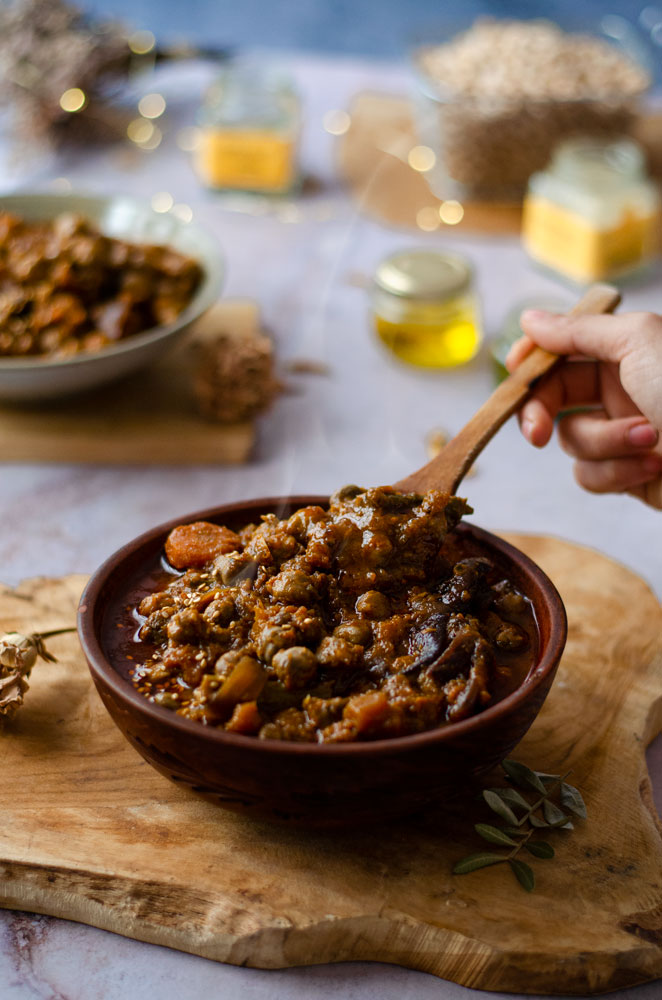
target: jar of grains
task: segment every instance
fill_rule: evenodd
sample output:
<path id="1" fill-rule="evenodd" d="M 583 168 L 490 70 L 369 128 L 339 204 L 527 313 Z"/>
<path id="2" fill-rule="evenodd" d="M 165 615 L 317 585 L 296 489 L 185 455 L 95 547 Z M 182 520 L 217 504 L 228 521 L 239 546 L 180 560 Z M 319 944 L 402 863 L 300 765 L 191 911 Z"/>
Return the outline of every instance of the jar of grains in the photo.
<path id="1" fill-rule="evenodd" d="M 520 200 L 531 173 L 544 167 L 557 144 L 570 135 L 591 135 L 609 139 L 631 132 L 637 121 L 642 98 L 652 83 L 645 51 L 595 30 L 567 31 L 547 19 L 479 18 L 440 44 L 423 43 L 413 53 L 418 141 L 432 148 L 437 163 L 425 174 L 433 192 L 442 199 L 484 198 L 490 200 Z"/>

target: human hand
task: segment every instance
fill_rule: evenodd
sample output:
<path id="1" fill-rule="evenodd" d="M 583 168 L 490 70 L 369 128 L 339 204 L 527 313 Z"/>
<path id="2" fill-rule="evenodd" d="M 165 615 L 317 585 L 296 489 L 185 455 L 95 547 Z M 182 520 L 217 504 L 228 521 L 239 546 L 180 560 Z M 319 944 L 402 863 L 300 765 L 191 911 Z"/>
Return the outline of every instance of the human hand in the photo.
<path id="1" fill-rule="evenodd" d="M 651 313 L 633 313 L 572 317 L 531 310 L 522 313 L 521 324 L 526 335 L 513 345 L 506 360 L 507 369 L 513 371 L 536 344 L 552 352 L 569 356 L 568 360 L 541 383 L 521 409 L 519 419 L 522 433 L 531 444 L 541 448 L 551 439 L 555 417 L 564 410 L 582 406 L 583 411 L 561 416 L 558 425 L 560 443 L 565 451 L 575 458 L 575 477 L 581 486 L 592 492 L 627 492 L 662 510 L 662 317 Z"/>

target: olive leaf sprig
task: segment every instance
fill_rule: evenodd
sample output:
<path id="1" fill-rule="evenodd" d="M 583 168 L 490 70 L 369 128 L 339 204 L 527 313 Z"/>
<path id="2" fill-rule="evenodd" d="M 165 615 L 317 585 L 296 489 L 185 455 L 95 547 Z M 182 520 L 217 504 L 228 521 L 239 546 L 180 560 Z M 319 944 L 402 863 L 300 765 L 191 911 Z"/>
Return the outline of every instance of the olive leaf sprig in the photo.
<path id="1" fill-rule="evenodd" d="M 570 814 L 582 819 L 586 819 L 586 807 L 580 792 L 564 780 L 569 773 L 558 775 L 535 771 L 523 764 L 508 758 L 501 765 L 508 779 L 514 787 L 483 789 L 482 798 L 489 807 L 506 824 L 497 826 L 485 823 L 476 823 L 474 829 L 485 841 L 510 850 L 500 853 L 484 851 L 468 855 L 453 866 L 453 874 L 465 874 L 494 864 L 507 863 L 522 887 L 530 893 L 535 887 L 535 875 L 530 866 L 518 856 L 523 849 L 538 859 L 552 859 L 555 854 L 554 848 L 546 840 L 532 839 L 537 829 L 561 829 L 572 830 L 574 826 Z M 535 792 L 534 801 L 520 793 L 518 788 L 530 795 Z M 551 798 L 557 794 L 558 803 Z"/>

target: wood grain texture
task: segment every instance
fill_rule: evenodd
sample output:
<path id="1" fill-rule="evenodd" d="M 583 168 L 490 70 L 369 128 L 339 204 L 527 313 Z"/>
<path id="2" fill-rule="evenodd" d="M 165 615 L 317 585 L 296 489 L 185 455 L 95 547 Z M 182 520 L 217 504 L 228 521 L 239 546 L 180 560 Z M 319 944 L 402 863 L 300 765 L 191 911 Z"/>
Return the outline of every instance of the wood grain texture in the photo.
<path id="1" fill-rule="evenodd" d="M 249 335 L 259 328 L 260 320 L 256 303 L 248 300 L 228 300 L 217 303 L 193 327 L 189 336 L 158 364 L 128 378 L 91 392 L 61 400 L 51 400 L 35 406 L 3 404 L 0 408 L 0 455 L 4 461 L 128 464 L 169 464 L 242 463 L 248 459 L 255 443 L 255 429 L 252 423 L 221 424 L 204 421 L 197 412 L 192 383 L 192 342 L 226 331 L 240 337 Z"/>
<path id="2" fill-rule="evenodd" d="M 454 860 L 481 846 L 471 824 L 487 816 L 471 797 L 384 828 L 316 834 L 261 824 L 224 812 L 160 777 L 125 743 L 105 713 L 89 679 L 75 636 L 55 637 L 49 644 L 60 662 L 36 666 L 23 710 L 0 734 L 4 766 L 0 834 L 0 905 L 65 917 L 232 964 L 269 968 L 359 959 L 385 961 L 420 969 L 474 988 L 533 993 L 593 994 L 662 976 L 662 835 L 653 804 L 643 751 L 662 726 L 662 610 L 643 580 L 596 552 L 549 538 L 508 536 L 542 566 L 560 589 L 569 613 L 569 642 L 555 684 L 539 718 L 513 756 L 538 769 L 555 772 L 570 768 L 588 803 L 589 819 L 571 834 L 555 833 L 556 861 L 532 861 L 539 882 L 533 895 L 525 894 L 502 866 L 460 877 L 450 875 Z M 0 593 L 0 628 L 45 629 L 72 623 L 83 577 L 36 581 Z"/>
<path id="3" fill-rule="evenodd" d="M 484 448 L 503 425 L 520 407 L 529 396 L 535 384 L 562 363 L 563 358 L 535 345 L 515 371 L 502 381 L 464 427 L 424 466 L 394 485 L 398 490 L 423 492 L 435 488 L 454 495 L 460 483 Z M 620 293 L 611 285 L 599 283 L 590 287 L 567 315 L 574 317 L 613 312 L 620 302 Z"/>

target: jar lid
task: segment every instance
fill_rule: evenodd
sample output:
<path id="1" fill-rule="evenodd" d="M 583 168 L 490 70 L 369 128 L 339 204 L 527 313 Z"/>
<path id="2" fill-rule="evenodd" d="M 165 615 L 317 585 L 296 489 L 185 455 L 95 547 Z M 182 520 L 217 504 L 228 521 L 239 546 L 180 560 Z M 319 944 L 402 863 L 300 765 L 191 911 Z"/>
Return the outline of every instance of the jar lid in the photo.
<path id="1" fill-rule="evenodd" d="M 445 299 L 467 290 L 471 284 L 473 273 L 472 265 L 464 258 L 451 252 L 416 249 L 397 252 L 383 260 L 377 268 L 374 279 L 377 286 L 383 290 L 395 295 L 423 300 L 434 300 Z"/>

